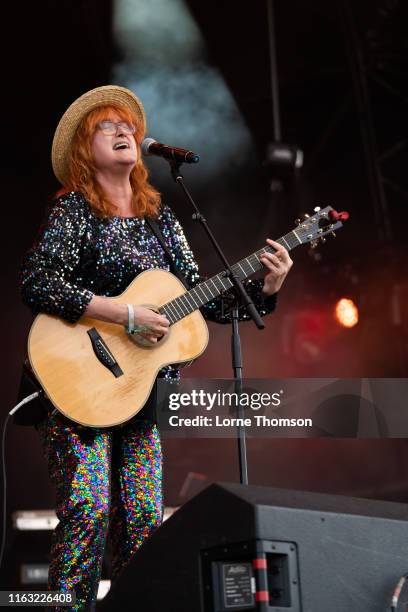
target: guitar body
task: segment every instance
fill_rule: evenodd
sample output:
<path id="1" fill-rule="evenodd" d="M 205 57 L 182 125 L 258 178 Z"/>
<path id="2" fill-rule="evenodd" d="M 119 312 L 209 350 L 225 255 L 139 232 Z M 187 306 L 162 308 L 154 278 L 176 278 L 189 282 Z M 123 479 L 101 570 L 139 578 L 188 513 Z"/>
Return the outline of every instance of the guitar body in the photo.
<path id="1" fill-rule="evenodd" d="M 28 354 L 31 366 L 47 397 L 60 412 L 70 419 L 85 426 L 106 427 L 124 423 L 139 412 L 147 401 L 159 370 L 166 365 L 188 362 L 202 354 L 208 343 L 208 327 L 200 312 L 197 310 L 170 326 L 168 334 L 155 345 L 146 347 L 138 345 L 129 337 L 122 326 L 82 316 L 76 324 L 68 323 L 58 317 L 42 314 L 37 316 L 31 328 L 28 343 Z M 155 269 L 142 272 L 121 295 L 109 299 L 122 303 L 130 303 L 157 308 L 185 293 L 186 289 L 174 275 L 166 271 Z M 96 357 L 88 331 L 93 328 L 97 331 L 123 373 L 117 377 Z"/>

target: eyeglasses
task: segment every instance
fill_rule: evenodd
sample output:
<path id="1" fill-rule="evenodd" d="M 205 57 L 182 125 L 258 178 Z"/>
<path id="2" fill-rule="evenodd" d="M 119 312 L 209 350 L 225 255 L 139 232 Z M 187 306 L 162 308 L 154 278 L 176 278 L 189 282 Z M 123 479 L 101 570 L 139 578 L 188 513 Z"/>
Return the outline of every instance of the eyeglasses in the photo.
<path id="1" fill-rule="evenodd" d="M 125 133 L 130 134 L 134 134 L 136 130 L 134 124 L 129 124 L 125 122 L 114 122 L 110 120 L 105 120 L 107 121 L 102 121 L 97 124 L 98 129 L 100 129 L 104 134 L 109 135 L 113 135 L 117 133 L 118 127 Z"/>

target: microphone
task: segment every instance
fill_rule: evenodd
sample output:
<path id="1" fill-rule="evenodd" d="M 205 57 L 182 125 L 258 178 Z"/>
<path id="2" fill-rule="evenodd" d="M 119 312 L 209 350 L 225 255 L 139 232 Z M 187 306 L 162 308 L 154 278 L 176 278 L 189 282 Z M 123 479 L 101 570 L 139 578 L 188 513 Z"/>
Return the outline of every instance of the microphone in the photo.
<path id="1" fill-rule="evenodd" d="M 164 158 L 168 160 L 173 160 L 182 163 L 199 163 L 199 156 L 195 153 L 191 151 L 180 148 L 172 147 L 158 142 L 152 138 L 145 138 L 141 145 L 142 153 L 147 156 L 154 155 Z"/>

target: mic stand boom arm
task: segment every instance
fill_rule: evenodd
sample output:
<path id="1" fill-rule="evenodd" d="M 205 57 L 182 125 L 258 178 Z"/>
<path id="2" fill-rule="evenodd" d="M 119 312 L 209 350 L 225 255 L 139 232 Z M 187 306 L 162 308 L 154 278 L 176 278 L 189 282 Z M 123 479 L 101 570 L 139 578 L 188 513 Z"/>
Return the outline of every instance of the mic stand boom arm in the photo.
<path id="1" fill-rule="evenodd" d="M 200 212 L 185 184 L 183 177 L 179 171 L 181 163 L 171 159 L 170 163 L 172 177 L 181 188 L 184 194 L 194 209 L 193 220 L 200 222 L 212 244 L 215 250 L 222 262 L 224 268 L 235 289 L 240 302 L 245 306 L 248 312 L 258 329 L 264 329 L 265 325 L 257 310 L 245 289 L 239 277 L 235 275 L 222 250 L 215 237 L 209 227 L 205 218 Z"/>

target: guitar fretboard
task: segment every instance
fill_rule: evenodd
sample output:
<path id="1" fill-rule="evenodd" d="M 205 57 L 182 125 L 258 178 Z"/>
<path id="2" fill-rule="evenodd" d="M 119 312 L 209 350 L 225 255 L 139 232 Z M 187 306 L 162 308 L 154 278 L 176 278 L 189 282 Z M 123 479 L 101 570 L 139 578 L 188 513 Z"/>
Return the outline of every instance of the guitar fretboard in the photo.
<path id="1" fill-rule="evenodd" d="M 161 314 L 165 315 L 172 325 L 217 297 L 223 292 L 233 288 L 233 283 L 229 278 L 227 272 L 224 271 L 199 284 L 192 289 L 171 301 L 163 305 L 159 310 Z M 233 272 L 241 281 L 263 268 L 260 258 L 266 252 L 272 253 L 276 251 L 273 247 L 267 246 L 242 260 L 231 266 Z M 284 246 L 288 251 L 303 243 L 294 230 L 275 241 Z"/>

